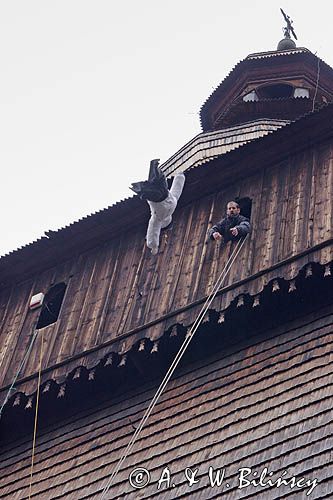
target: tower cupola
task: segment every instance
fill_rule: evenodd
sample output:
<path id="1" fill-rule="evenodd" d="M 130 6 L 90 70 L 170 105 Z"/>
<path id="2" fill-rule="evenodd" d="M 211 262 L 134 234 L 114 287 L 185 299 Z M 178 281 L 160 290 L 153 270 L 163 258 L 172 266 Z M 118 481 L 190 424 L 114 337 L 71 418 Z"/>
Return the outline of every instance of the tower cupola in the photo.
<path id="1" fill-rule="evenodd" d="M 285 37 L 279 42 L 277 50 L 250 54 L 244 60 L 240 61 L 203 104 L 200 113 L 202 128 L 204 132 L 213 131 L 226 128 L 260 119 L 294 120 L 305 114 L 333 101 L 333 69 L 309 50 L 305 48 L 297 47 L 291 36 L 297 38 L 290 19 L 282 10 L 287 25 L 284 29 Z"/>

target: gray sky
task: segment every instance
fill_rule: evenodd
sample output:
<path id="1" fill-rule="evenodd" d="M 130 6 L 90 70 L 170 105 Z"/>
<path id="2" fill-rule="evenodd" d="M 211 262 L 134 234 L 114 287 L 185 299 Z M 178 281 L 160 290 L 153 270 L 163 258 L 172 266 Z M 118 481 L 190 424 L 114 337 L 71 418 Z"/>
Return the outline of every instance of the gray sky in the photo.
<path id="1" fill-rule="evenodd" d="M 282 36 L 283 21 L 279 8 L 283 8 L 293 20 L 299 47 L 306 47 L 333 66 L 331 23 L 333 11 L 330 1 L 320 0 L 314 4 L 304 0 L 237 1 L 209 0 L 122 0 L 0 0 L 0 157 L 2 174 L 0 203 L 1 223 L 0 255 L 32 241 L 49 229 L 56 229 L 131 195 L 130 183 L 146 178 L 150 159 L 159 157 L 162 163 L 200 131 L 198 111 L 205 100 L 236 64 L 250 53 L 275 49 Z"/>

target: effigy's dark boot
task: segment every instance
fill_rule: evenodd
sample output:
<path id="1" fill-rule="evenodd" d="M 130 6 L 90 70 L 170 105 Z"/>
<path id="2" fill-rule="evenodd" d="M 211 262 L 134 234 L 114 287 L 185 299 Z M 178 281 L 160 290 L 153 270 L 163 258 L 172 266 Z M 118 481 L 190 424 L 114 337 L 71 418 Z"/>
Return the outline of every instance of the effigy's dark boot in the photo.
<path id="1" fill-rule="evenodd" d="M 161 170 L 159 166 L 159 160 L 155 159 L 150 162 L 150 167 L 148 180 L 134 183 L 132 183 L 130 189 L 140 196 L 141 199 L 156 202 L 160 202 L 167 198 L 169 192 L 166 178 L 164 174 Z"/>

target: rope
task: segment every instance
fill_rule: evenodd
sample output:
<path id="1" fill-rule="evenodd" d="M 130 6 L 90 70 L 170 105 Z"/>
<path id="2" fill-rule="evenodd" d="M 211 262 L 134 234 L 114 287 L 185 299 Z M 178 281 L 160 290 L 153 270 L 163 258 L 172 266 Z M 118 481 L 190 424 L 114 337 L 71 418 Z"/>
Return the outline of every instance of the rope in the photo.
<path id="1" fill-rule="evenodd" d="M 20 365 L 11 385 L 8 391 L 5 399 L 1 407 L 0 412 L 0 419 L 5 406 L 10 396 L 11 391 L 12 391 L 18 377 L 23 369 L 31 350 L 35 340 L 38 333 L 38 331 L 34 329 L 34 332 L 32 336 L 31 341 L 26 352 L 24 357 Z"/>
<path id="2" fill-rule="evenodd" d="M 34 461 L 35 451 L 36 440 L 37 428 L 38 415 L 39 401 L 40 390 L 41 374 L 42 369 L 43 347 L 43 330 L 41 330 L 41 336 L 40 357 L 39 361 L 38 382 L 37 386 L 36 405 L 34 424 L 33 441 L 32 451 L 31 464 L 30 474 L 29 495 L 29 500 L 31 499 L 32 482 L 33 476 Z"/>
<path id="3" fill-rule="evenodd" d="M 312 108 L 312 113 L 314 110 L 315 105 L 315 101 L 317 94 L 319 81 L 320 69 L 320 60 L 318 56 L 317 65 L 317 77 L 315 91 L 313 99 Z"/>
<path id="4" fill-rule="evenodd" d="M 222 284 L 226 276 L 243 246 L 247 236 L 239 240 L 214 286 L 212 291 L 207 298 L 190 330 L 187 335 L 175 358 L 172 363 L 157 390 L 149 406 L 145 412 L 140 422 L 117 465 L 102 492 L 101 499 L 104 499 L 110 488 L 114 479 L 118 473 L 122 465 L 133 448 L 134 444 L 142 429 L 152 412 L 157 402 L 179 363 L 188 346 L 196 332 Z"/>

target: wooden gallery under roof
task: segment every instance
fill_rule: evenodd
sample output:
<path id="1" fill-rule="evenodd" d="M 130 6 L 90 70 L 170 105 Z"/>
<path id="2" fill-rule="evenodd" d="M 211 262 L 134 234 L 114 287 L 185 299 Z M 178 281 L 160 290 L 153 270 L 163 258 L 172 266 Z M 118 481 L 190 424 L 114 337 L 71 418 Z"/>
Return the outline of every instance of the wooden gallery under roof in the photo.
<path id="1" fill-rule="evenodd" d="M 170 228 L 162 232 L 158 255 L 152 255 L 145 245 L 149 206 L 136 195 L 46 236 L 0 258 L 1 462 L 0 498 L 5 499 L 182 499 L 270 499 L 333 498 L 332 461 L 333 199 L 333 69 L 306 48 L 298 48 L 286 37 L 277 50 L 249 55 L 236 66 L 201 107 L 202 132 L 160 166 L 169 178 L 183 170 L 187 179 Z M 163 379 L 237 243 L 219 244 L 207 238 L 208 229 L 223 216 L 227 201 L 238 199 L 251 219 L 252 230 L 200 324 L 186 352 L 114 479 L 109 480 Z"/>

